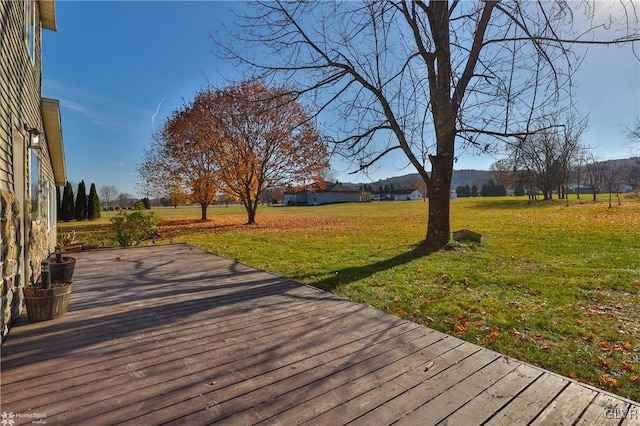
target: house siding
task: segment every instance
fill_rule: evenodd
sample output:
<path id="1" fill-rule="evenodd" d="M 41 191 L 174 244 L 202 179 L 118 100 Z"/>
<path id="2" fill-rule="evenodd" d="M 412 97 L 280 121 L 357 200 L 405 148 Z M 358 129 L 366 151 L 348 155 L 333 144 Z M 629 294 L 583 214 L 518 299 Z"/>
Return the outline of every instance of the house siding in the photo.
<path id="1" fill-rule="evenodd" d="M 47 209 L 43 195 L 39 203 L 41 220 L 32 223 L 30 219 L 30 197 L 25 193 L 29 187 L 30 150 L 26 146 L 28 138 L 24 125 L 38 129 L 42 134 L 44 149 L 34 151 L 39 160 L 40 181 L 54 185 L 53 170 L 46 141 L 41 111 L 41 27 L 38 2 L 35 2 L 34 50 L 32 59 L 29 47 L 25 41 L 25 4 L 31 4 L 24 1 L 0 0 L 0 199 L 2 203 L 0 214 L 1 252 L 3 265 L 1 278 L 2 294 L 0 323 L 2 339 L 6 336 L 11 324 L 24 309 L 22 290 L 26 284 L 36 281 L 40 271 L 40 262 L 54 249 L 56 238 L 56 228 L 47 229 Z M 24 172 L 16 175 L 22 168 Z"/>

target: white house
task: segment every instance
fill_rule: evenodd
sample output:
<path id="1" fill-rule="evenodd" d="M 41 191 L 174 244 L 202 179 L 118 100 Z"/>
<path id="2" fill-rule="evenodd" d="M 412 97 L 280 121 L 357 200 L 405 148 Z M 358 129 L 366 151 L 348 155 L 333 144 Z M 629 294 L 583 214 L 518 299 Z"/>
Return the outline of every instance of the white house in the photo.
<path id="1" fill-rule="evenodd" d="M 400 190 L 374 191 L 372 194 L 372 199 L 377 201 L 386 200 L 423 200 L 423 194 L 420 190 L 414 189 L 402 189 Z"/>

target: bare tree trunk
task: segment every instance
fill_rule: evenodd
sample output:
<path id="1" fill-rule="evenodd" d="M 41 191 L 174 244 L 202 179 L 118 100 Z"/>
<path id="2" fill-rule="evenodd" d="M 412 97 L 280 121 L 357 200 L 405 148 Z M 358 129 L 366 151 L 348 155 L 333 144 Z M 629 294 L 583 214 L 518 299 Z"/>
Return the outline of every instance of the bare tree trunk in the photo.
<path id="1" fill-rule="evenodd" d="M 207 212 L 208 204 L 206 203 L 201 203 L 201 219 L 202 221 L 206 221 L 207 219 Z"/>
<path id="2" fill-rule="evenodd" d="M 428 212 L 428 223 L 426 239 L 423 244 L 424 248 L 430 252 L 439 250 L 446 246 L 450 239 L 451 234 L 449 216 L 450 218 L 450 188 L 452 179 L 453 161 L 453 156 L 444 154 L 443 156 L 431 156 L 432 171 L 430 180 L 427 184 L 429 197 Z"/>
<path id="3" fill-rule="evenodd" d="M 255 224 L 256 210 L 252 205 L 247 203 L 245 206 L 247 212 L 247 216 L 248 218 L 246 224 L 249 225 Z"/>

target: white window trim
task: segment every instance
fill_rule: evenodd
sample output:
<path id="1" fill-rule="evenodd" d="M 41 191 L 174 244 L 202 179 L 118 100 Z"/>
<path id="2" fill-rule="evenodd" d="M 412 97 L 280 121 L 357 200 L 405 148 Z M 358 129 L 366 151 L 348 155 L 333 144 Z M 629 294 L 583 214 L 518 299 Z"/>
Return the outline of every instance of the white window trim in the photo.
<path id="1" fill-rule="evenodd" d="M 36 2 L 33 0 L 24 0 L 24 39 L 27 50 L 28 53 L 32 62 L 35 63 L 36 51 L 36 39 L 38 24 L 37 26 L 36 13 Z"/>

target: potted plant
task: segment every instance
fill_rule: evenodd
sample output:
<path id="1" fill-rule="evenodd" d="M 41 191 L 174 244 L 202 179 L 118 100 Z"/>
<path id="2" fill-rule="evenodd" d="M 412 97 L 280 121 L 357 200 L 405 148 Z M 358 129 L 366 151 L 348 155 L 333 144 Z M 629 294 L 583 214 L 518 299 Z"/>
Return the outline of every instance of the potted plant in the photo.
<path id="1" fill-rule="evenodd" d="M 49 260 L 46 260 L 41 263 L 42 271 L 40 282 L 24 288 L 25 301 L 29 322 L 35 322 L 44 321 L 58 318 L 67 312 L 72 286 L 72 282 L 52 282 Z"/>

